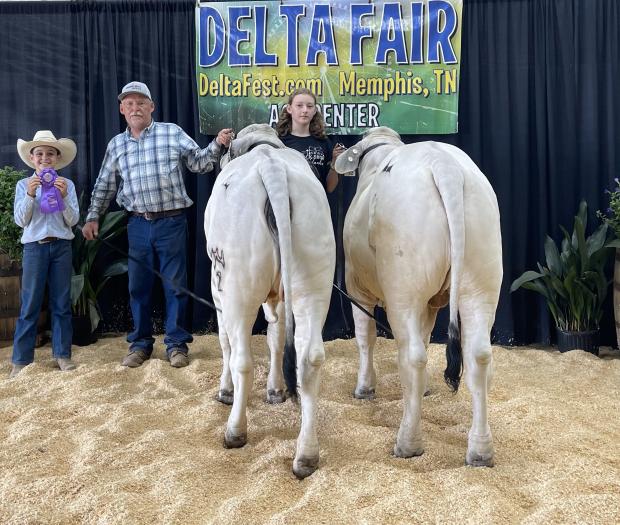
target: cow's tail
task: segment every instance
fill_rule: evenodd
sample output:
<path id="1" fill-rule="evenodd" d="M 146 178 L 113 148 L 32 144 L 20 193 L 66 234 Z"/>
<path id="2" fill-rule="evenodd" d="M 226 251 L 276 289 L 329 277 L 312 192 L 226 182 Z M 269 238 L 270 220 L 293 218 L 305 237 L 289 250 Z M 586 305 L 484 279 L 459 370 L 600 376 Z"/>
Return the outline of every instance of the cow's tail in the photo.
<path id="1" fill-rule="evenodd" d="M 449 227 L 451 256 L 449 312 L 450 319 L 448 333 L 449 338 L 446 350 L 446 357 L 447 363 L 443 378 L 455 393 L 459 389 L 463 365 L 458 310 L 459 294 L 464 258 L 465 235 L 464 194 L 464 178 L 461 166 L 444 151 L 440 151 L 432 165 L 433 177 L 443 202 Z"/>
<path id="2" fill-rule="evenodd" d="M 272 225 L 271 232 L 278 248 L 280 261 L 281 287 L 283 294 L 285 314 L 285 344 L 283 370 L 285 381 L 290 395 L 295 397 L 297 393 L 296 352 L 294 344 L 294 323 L 292 305 L 292 296 L 291 275 L 293 264 L 290 199 L 287 175 L 283 165 L 276 161 L 266 160 L 259 163 L 258 169 L 268 197 L 267 209 L 270 204 L 275 220 L 275 230 Z"/>

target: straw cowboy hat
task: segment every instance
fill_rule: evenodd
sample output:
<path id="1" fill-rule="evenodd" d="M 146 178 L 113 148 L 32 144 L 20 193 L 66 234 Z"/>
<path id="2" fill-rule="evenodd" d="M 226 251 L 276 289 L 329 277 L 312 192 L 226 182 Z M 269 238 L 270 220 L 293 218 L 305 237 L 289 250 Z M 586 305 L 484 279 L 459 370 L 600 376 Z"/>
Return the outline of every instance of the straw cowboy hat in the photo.
<path id="1" fill-rule="evenodd" d="M 41 130 L 36 132 L 32 140 L 28 141 L 17 139 L 17 149 L 20 157 L 29 167 L 33 168 L 35 167 L 29 156 L 32 150 L 38 146 L 50 146 L 55 148 L 61 153 L 55 168 L 58 170 L 70 164 L 75 158 L 77 150 L 76 144 L 73 140 L 66 138 L 57 139 L 50 130 Z"/>

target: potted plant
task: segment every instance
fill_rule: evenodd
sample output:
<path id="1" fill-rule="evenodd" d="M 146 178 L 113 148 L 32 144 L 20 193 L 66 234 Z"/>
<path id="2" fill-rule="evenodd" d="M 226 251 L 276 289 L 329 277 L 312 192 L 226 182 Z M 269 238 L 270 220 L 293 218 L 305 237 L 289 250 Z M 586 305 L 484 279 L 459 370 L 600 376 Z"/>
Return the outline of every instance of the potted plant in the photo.
<path id="1" fill-rule="evenodd" d="M 97 238 L 91 241 L 86 240 L 83 236 L 80 228 L 76 226 L 72 247 L 73 255 L 73 273 L 71 283 L 71 298 L 73 313 L 73 343 L 79 346 L 91 344 L 97 340 L 95 331 L 101 319 L 99 307 L 97 300 L 99 293 L 111 277 L 126 273 L 128 268 L 127 258 L 121 257 L 115 258 L 101 269 L 101 261 L 96 260 L 103 242 L 109 242 L 126 230 L 125 212 L 121 211 L 107 212 L 100 220 L 99 233 Z M 83 210 L 82 204 L 83 196 L 80 196 L 80 209 Z"/>
<path id="2" fill-rule="evenodd" d="M 10 166 L 6 166 L 0 169 L 0 250 L 11 263 L 15 267 L 20 268 L 22 256 L 22 246 L 20 241 L 22 233 L 22 229 L 15 223 L 13 212 L 16 186 L 18 181 L 26 176 L 26 172 L 17 170 Z M 6 268 L 3 264 L 2 269 Z"/>
<path id="3" fill-rule="evenodd" d="M 23 231 L 14 221 L 14 201 L 17 182 L 28 175 L 25 170 L 17 170 L 9 165 L 0 169 L 0 346 L 8 346 L 13 344 L 14 329 L 20 312 L 21 267 L 23 249 L 21 238 Z M 47 318 L 47 295 L 45 296 L 37 325 L 37 335 L 35 346 L 39 347 L 47 342 L 48 336 L 46 332 Z"/>
<path id="4" fill-rule="evenodd" d="M 26 176 L 25 171 L 19 171 L 9 165 L 0 169 L 0 321 L 0 346 L 7 346 L 12 344 L 16 320 L 19 316 L 20 304 L 20 286 L 22 247 L 20 240 L 23 230 L 15 223 L 13 211 L 16 185 L 18 181 Z M 42 311 L 42 325 L 45 321 L 45 315 Z M 38 346 L 42 341 L 37 341 Z"/>
<path id="5" fill-rule="evenodd" d="M 607 243 L 608 225 L 604 222 L 590 236 L 586 237 L 587 215 L 587 203 L 582 201 L 575 217 L 572 235 L 562 225 L 563 238 L 560 251 L 551 237 L 547 236 L 545 243 L 546 267 L 538 263 L 538 271 L 527 271 L 512 283 L 510 290 L 512 293 L 520 287 L 538 292 L 544 296 L 555 322 L 558 339 L 558 347 L 561 352 L 574 349 L 583 349 L 598 356 L 598 339 L 599 327 L 609 283 L 605 275 L 604 268 L 611 250 L 609 243 Z"/>
<path id="6" fill-rule="evenodd" d="M 614 178 L 616 186 L 613 191 L 606 190 L 609 195 L 609 207 L 605 213 L 598 211 L 597 215 L 609 228 L 613 233 L 616 239 L 606 245 L 615 249 L 615 256 L 613 288 L 613 302 L 617 341 L 618 346 L 620 349 L 620 182 L 618 178 Z"/>

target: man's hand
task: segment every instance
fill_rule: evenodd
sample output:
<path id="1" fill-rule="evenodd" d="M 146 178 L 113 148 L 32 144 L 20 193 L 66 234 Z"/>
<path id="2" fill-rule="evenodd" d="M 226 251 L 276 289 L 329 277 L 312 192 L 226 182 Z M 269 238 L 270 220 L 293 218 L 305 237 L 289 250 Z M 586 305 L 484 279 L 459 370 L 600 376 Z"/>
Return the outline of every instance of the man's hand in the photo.
<path id="1" fill-rule="evenodd" d="M 90 221 L 85 223 L 82 229 L 82 234 L 86 240 L 94 240 L 98 235 L 98 221 Z"/>
<path id="2" fill-rule="evenodd" d="M 41 186 L 41 181 L 40 177 L 36 174 L 33 175 L 33 176 L 28 179 L 27 186 L 27 193 L 30 197 L 34 198 L 36 194 L 36 188 L 40 186 Z"/>
<path id="3" fill-rule="evenodd" d="M 227 148 L 229 147 L 231 142 L 234 137 L 234 133 L 232 128 L 227 128 L 220 130 L 216 138 L 217 143 Z"/>
<path id="4" fill-rule="evenodd" d="M 67 196 L 67 183 L 65 179 L 61 177 L 57 177 L 55 181 L 54 182 L 54 187 L 56 187 L 60 192 L 63 199 Z"/>

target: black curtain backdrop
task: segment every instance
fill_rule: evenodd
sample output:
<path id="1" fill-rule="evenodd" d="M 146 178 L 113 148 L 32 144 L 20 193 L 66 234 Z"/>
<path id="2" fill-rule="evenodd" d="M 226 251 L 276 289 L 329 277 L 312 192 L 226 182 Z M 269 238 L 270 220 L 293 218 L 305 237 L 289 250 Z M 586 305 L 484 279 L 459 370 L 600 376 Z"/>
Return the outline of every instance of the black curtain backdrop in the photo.
<path id="1" fill-rule="evenodd" d="M 402 137 L 407 142 L 437 140 L 455 144 L 468 153 L 488 177 L 497 194 L 502 218 L 504 281 L 493 333 L 493 342 L 507 344 L 553 341 L 552 324 L 543 300 L 531 292 L 507 293 L 513 279 L 542 259 L 545 234 L 561 239 L 560 223 L 571 229 L 574 214 L 582 197 L 590 204 L 590 232 L 596 223 L 595 210 L 607 208 L 606 190 L 620 174 L 620 105 L 617 100 L 620 81 L 620 2 L 610 0 L 464 0 L 458 134 L 452 135 Z M 176 122 L 203 146 L 212 138 L 199 134 L 195 76 L 194 0 L 87 0 L 72 2 L 0 2 L 0 164 L 25 168 L 16 152 L 16 138 L 30 139 L 37 129 L 50 129 L 58 136 L 72 137 L 79 147 L 76 161 L 62 172 L 89 196 L 109 139 L 125 128 L 116 97 L 121 87 L 132 79 L 148 83 L 156 103 L 155 120 Z M 186 176 L 187 189 L 195 204 L 189 212 L 190 236 L 188 259 L 190 289 L 210 300 L 209 267 L 202 227 L 203 214 L 216 174 Z M 104 316 L 103 330 L 127 330 L 130 325 L 126 281 L 120 278 L 103 294 Z M 325 331 L 325 338 L 352 336 L 351 309 L 334 293 Z M 329 198 L 336 229 L 340 225 L 355 191 L 356 181 L 348 177 Z M 197 332 L 215 329 L 215 316 L 208 308 L 194 302 L 190 310 L 192 328 Z M 602 344 L 616 344 L 611 304 L 607 306 L 603 323 Z M 447 315 L 442 313 L 433 339 L 444 340 Z M 342 282 L 342 255 L 340 251 L 335 281 Z M 358 138 L 344 136 L 335 138 L 349 147 Z M 264 328 L 259 317 L 255 329 Z"/>

